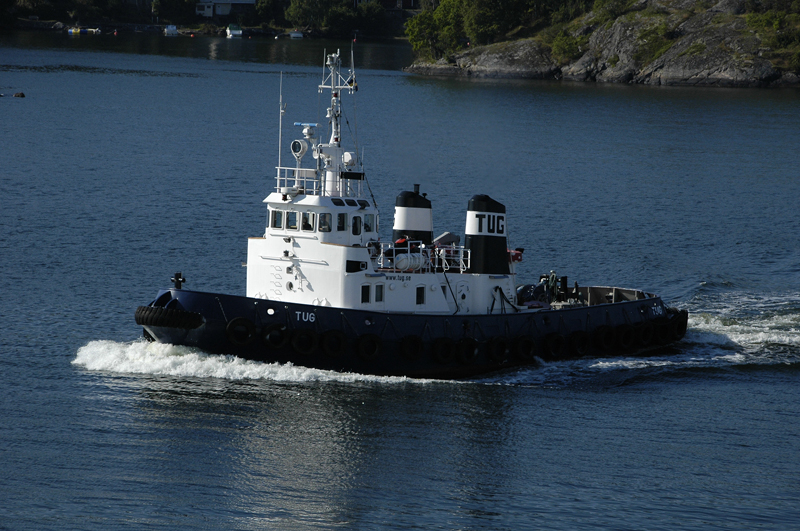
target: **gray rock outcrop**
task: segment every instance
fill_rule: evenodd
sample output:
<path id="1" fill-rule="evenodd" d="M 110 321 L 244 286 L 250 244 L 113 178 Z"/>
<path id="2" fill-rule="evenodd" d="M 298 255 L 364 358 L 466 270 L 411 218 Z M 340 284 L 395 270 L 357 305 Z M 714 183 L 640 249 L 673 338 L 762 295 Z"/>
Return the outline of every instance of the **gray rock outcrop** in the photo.
<path id="1" fill-rule="evenodd" d="M 559 77 L 561 71 L 545 47 L 530 39 L 526 39 L 488 46 L 472 48 L 454 54 L 449 60 L 443 58 L 434 64 L 416 63 L 405 70 L 409 72 L 430 75 L 452 75 L 491 78 L 554 79 Z"/>
<path id="2" fill-rule="evenodd" d="M 744 15 L 746 0 L 721 0 L 705 10 L 697 0 L 639 0 L 623 15 L 610 22 L 593 12 L 570 24 L 572 38 L 583 45 L 578 57 L 561 64 L 552 56 L 550 48 L 533 39 L 500 43 L 461 51 L 436 63 L 418 62 L 405 70 L 414 74 L 507 78 L 546 79 L 663 85 L 750 87 L 800 84 L 798 73 L 779 69 L 767 58 L 769 52 L 758 33 L 748 28 Z"/>

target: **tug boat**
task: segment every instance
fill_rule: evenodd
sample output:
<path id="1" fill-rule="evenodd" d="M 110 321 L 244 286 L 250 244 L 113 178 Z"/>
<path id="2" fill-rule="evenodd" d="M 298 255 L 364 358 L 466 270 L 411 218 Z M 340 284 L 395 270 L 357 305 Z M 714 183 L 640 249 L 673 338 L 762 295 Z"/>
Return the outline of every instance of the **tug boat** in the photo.
<path id="1" fill-rule="evenodd" d="M 456 234 L 445 232 L 434 239 L 432 203 L 417 185 L 396 197 L 392 241 L 381 241 L 378 234 L 379 214 L 357 153 L 344 150 L 341 139 L 341 98 L 357 90 L 353 67 L 343 76 L 339 52 L 326 56 L 327 71 L 318 90 L 331 92 L 327 116 L 330 135 L 326 143 L 316 135 L 317 123 L 296 123 L 303 135 L 290 143 L 296 165 L 282 167 L 279 154 L 275 189 L 264 199 L 268 212 L 264 235 L 248 238 L 246 296 L 183 290 L 184 277 L 176 272 L 173 288 L 161 290 L 150 304 L 136 309 L 135 320 L 148 340 L 197 348 L 209 353 L 233 355 L 250 360 L 364 374 L 433 378 L 464 378 L 549 361 L 592 356 L 642 355 L 680 340 L 687 330 L 688 312 L 667 307 L 659 296 L 638 289 L 569 285 L 568 278 L 551 271 L 530 284 L 518 283 L 515 268 L 524 251 L 508 246 L 506 206 L 485 194 L 474 195 L 467 203 L 464 244 Z M 280 131 L 286 105 L 280 99 Z M 313 163 L 303 166 L 303 159 L 310 154 Z"/>

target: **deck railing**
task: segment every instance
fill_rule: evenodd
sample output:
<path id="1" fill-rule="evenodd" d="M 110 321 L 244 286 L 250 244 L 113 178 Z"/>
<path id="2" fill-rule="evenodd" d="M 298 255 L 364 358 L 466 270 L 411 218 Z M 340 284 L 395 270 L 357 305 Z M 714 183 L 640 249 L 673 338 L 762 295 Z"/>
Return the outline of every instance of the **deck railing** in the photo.
<path id="1" fill-rule="evenodd" d="M 341 172 L 342 177 L 338 183 L 339 190 L 325 190 L 324 171 L 311 168 L 277 167 L 278 173 L 276 187 L 276 191 L 280 193 L 291 190 L 295 195 L 312 195 L 346 197 L 363 197 L 363 179 L 348 178 L 348 172 Z M 363 172 L 357 175 L 363 176 Z"/>
<path id="2" fill-rule="evenodd" d="M 306 195 L 323 195 L 323 190 L 324 184 L 315 169 L 284 167 L 278 167 L 278 173 L 276 191 L 282 192 L 288 189 L 294 189 L 297 194 Z"/>
<path id="3" fill-rule="evenodd" d="M 460 246 L 445 246 L 441 247 L 427 246 L 420 241 L 407 241 L 402 243 L 382 242 L 376 242 L 374 248 L 376 252 L 374 259 L 376 263 L 376 269 L 383 271 L 425 273 L 433 271 L 440 271 L 447 272 L 453 270 L 461 274 L 470 268 L 470 250 Z"/>

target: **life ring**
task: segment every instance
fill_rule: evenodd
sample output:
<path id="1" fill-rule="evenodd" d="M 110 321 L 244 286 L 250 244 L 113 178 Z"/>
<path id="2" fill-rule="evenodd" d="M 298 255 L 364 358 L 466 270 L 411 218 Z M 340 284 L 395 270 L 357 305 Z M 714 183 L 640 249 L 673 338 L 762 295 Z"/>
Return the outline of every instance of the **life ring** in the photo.
<path id="1" fill-rule="evenodd" d="M 310 355 L 316 350 L 319 342 L 319 335 L 314 330 L 308 329 L 299 329 L 292 332 L 291 342 L 293 349 L 298 353 L 304 355 Z"/>
<path id="2" fill-rule="evenodd" d="M 644 347 L 649 346 L 653 342 L 655 331 L 655 327 L 651 321 L 644 321 L 637 326 L 637 333 L 639 344 Z"/>
<path id="3" fill-rule="evenodd" d="M 431 347 L 434 359 L 440 363 L 445 364 L 451 363 L 455 359 L 456 344 L 452 339 L 445 337 L 439 337 L 434 340 Z"/>
<path id="4" fill-rule="evenodd" d="M 360 358 L 365 361 L 369 361 L 378 357 L 382 349 L 382 341 L 380 337 L 374 334 L 366 334 L 359 337 L 356 344 L 356 349 Z"/>
<path id="5" fill-rule="evenodd" d="M 566 342 L 565 337 L 557 333 L 552 333 L 545 336 L 544 345 L 545 352 L 548 357 L 552 359 L 557 359 L 562 357 L 566 348 Z"/>
<path id="6" fill-rule="evenodd" d="M 236 317 L 227 323 L 226 328 L 226 336 L 231 343 L 237 346 L 247 346 L 254 340 L 256 333 L 256 328 L 252 321 L 244 317 Z"/>
<path id="7" fill-rule="evenodd" d="M 537 351 L 537 346 L 535 341 L 529 336 L 519 336 L 514 341 L 512 345 L 512 352 L 515 358 L 524 362 L 529 362 L 533 360 Z"/>
<path id="8" fill-rule="evenodd" d="M 583 357 L 587 355 L 590 345 L 589 335 L 584 330 L 578 330 L 569 335 L 569 347 L 572 355 L 578 357 Z"/>
<path id="9" fill-rule="evenodd" d="M 616 327 L 616 332 L 617 346 L 622 350 L 628 350 L 633 347 L 636 339 L 633 328 L 627 324 L 623 324 Z"/>
<path id="10" fill-rule="evenodd" d="M 339 330 L 332 329 L 324 332 L 320 338 L 320 344 L 323 351 L 326 355 L 333 357 L 338 357 L 346 350 L 347 339 L 344 333 Z"/>
<path id="11" fill-rule="evenodd" d="M 500 336 L 496 336 L 487 341 L 486 346 L 486 353 L 489 360 L 495 363 L 504 363 L 507 359 L 508 343 L 505 337 Z"/>
<path id="12" fill-rule="evenodd" d="M 158 306 L 139 306 L 135 312 L 135 322 L 141 326 L 149 326 L 188 329 L 193 329 L 197 328 L 203 324 L 203 318 L 201 314 L 180 309 L 172 308 L 166 308 Z"/>
<path id="13" fill-rule="evenodd" d="M 598 327 L 594 330 L 593 337 L 594 346 L 601 352 L 606 352 L 610 350 L 614 347 L 616 337 L 614 329 L 607 325 L 603 325 Z"/>
<path id="14" fill-rule="evenodd" d="M 290 339 L 289 331 L 285 325 L 279 323 L 275 323 L 264 328 L 262 332 L 262 340 L 264 344 L 272 348 L 279 349 L 285 347 Z"/>
<path id="15" fill-rule="evenodd" d="M 467 337 L 460 339 L 457 345 L 458 358 L 460 362 L 467 365 L 475 362 L 477 357 L 478 345 L 475 339 Z"/>
<path id="16" fill-rule="evenodd" d="M 407 335 L 400 340 L 399 347 L 401 356 L 407 360 L 412 361 L 418 360 L 424 347 L 424 343 L 420 337 L 415 335 Z"/>

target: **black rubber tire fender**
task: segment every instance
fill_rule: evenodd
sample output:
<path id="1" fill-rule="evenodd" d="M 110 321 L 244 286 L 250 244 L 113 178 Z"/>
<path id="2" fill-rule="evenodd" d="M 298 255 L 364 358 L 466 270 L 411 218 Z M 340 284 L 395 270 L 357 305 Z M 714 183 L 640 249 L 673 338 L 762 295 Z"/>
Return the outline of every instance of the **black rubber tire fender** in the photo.
<path id="1" fill-rule="evenodd" d="M 496 336 L 486 341 L 486 353 L 489 360 L 494 363 L 504 363 L 507 359 L 509 348 L 508 342 L 506 338 L 501 336 Z"/>
<path id="2" fill-rule="evenodd" d="M 381 354 L 382 348 L 382 341 L 381 337 L 375 334 L 364 334 L 357 339 L 356 346 L 357 352 L 360 358 L 365 361 L 371 361 L 377 358 Z"/>
<path id="3" fill-rule="evenodd" d="M 633 329 L 634 328 L 627 324 L 622 324 L 617 326 L 615 331 L 616 333 L 617 347 L 621 350 L 625 351 L 631 349 L 635 344 L 636 337 Z"/>
<path id="4" fill-rule="evenodd" d="M 688 311 L 683 310 L 672 317 L 670 326 L 671 338 L 675 341 L 682 339 L 686 333 L 688 325 Z"/>
<path id="5" fill-rule="evenodd" d="M 572 355 L 576 357 L 583 357 L 587 355 L 590 347 L 590 339 L 588 334 L 582 330 L 578 330 L 570 334 L 569 339 L 569 348 Z"/>
<path id="6" fill-rule="evenodd" d="M 466 365 L 474 363 L 477 358 L 478 348 L 478 344 L 476 339 L 466 337 L 459 340 L 457 347 L 458 358 L 460 362 Z"/>
<path id="7" fill-rule="evenodd" d="M 160 327 L 186 329 L 195 329 L 199 327 L 203 324 L 203 318 L 201 314 L 180 309 L 148 306 L 139 306 L 135 312 L 135 321 L 138 325 Z"/>
<path id="8" fill-rule="evenodd" d="M 414 361 L 419 359 L 424 348 L 424 343 L 420 337 L 416 335 L 407 335 L 402 338 L 399 343 L 399 348 L 400 354 L 405 360 Z"/>
<path id="9" fill-rule="evenodd" d="M 533 361 L 537 353 L 537 345 L 533 338 L 526 336 L 518 336 L 513 342 L 511 349 L 514 358 L 523 362 L 529 362 Z"/>
<path id="10" fill-rule="evenodd" d="M 601 325 L 594 330 L 593 335 L 593 342 L 596 349 L 602 352 L 608 352 L 614 347 L 616 338 L 615 330 L 609 326 L 605 325 Z"/>
<path id="11" fill-rule="evenodd" d="M 339 330 L 332 329 L 323 332 L 320 338 L 320 344 L 323 352 L 327 355 L 333 357 L 337 357 L 341 355 L 345 352 L 347 345 L 347 339 L 345 334 Z"/>
<path id="12" fill-rule="evenodd" d="M 309 355 L 315 352 L 319 343 L 319 335 L 314 330 L 308 329 L 297 329 L 292 333 L 291 342 L 292 348 L 298 353 L 302 355 Z"/>
<path id="13" fill-rule="evenodd" d="M 646 347 L 653 343 L 655 335 L 655 327 L 651 321 L 644 321 L 637 326 L 636 334 L 640 345 Z"/>
<path id="14" fill-rule="evenodd" d="M 433 356 L 436 361 L 443 364 L 451 363 L 455 359 L 456 351 L 456 344 L 452 339 L 445 337 L 440 337 L 433 340 L 431 347 Z"/>
<path id="15" fill-rule="evenodd" d="M 655 342 L 661 345 L 666 345 L 672 340 L 670 326 L 670 322 L 665 318 L 660 318 L 654 323 L 655 331 L 654 336 Z"/>
<path id="16" fill-rule="evenodd" d="M 256 334 L 256 328 L 252 321 L 244 317 L 236 317 L 227 323 L 225 332 L 228 339 L 231 343 L 237 346 L 246 346 L 254 341 Z"/>
<path id="17" fill-rule="evenodd" d="M 544 350 L 548 359 L 558 359 L 563 357 L 566 350 L 567 343 L 565 339 L 561 334 L 555 333 L 551 333 L 544 337 Z"/>
<path id="18" fill-rule="evenodd" d="M 263 328 L 262 333 L 262 340 L 265 345 L 271 348 L 278 349 L 285 347 L 289 343 L 291 336 L 285 324 L 274 323 Z"/>

